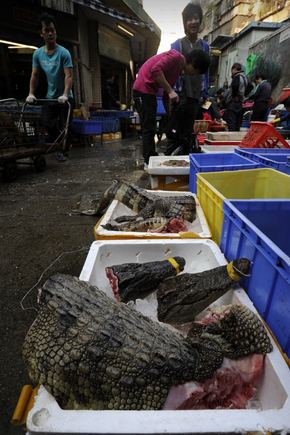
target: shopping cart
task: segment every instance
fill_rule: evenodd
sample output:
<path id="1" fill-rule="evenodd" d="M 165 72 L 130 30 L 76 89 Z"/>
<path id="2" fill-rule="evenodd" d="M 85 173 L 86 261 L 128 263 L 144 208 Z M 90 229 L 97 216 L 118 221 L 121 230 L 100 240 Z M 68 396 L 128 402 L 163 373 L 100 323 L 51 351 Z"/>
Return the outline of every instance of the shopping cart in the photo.
<path id="1" fill-rule="evenodd" d="M 32 105 L 25 103 L 21 105 L 17 100 L 10 98 L 11 99 L 0 100 L 0 168 L 2 169 L 3 177 L 6 181 L 13 181 L 18 176 L 17 163 L 33 165 L 38 172 L 44 171 L 46 167 L 45 155 L 60 150 L 64 150 L 66 143 L 70 118 L 71 106 L 69 102 L 66 103 L 67 109 L 65 113 L 65 117 L 59 125 L 57 137 L 51 142 L 48 141 L 48 135 L 43 125 L 42 109 L 44 104 L 58 104 L 57 100 L 46 99 L 36 100 L 36 103 Z"/>

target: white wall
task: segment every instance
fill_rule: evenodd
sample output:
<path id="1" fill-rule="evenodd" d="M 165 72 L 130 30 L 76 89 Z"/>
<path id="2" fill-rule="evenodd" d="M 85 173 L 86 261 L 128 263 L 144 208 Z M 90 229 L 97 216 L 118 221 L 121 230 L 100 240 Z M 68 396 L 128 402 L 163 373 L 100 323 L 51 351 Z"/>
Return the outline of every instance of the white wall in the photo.
<path id="1" fill-rule="evenodd" d="M 236 62 L 238 62 L 245 66 L 247 58 L 249 54 L 249 47 L 256 42 L 269 35 L 271 31 L 262 29 L 253 29 L 242 36 L 237 40 L 232 42 L 222 53 L 220 58 L 219 69 L 219 74 L 218 87 L 222 87 L 226 79 L 230 84 L 231 78 L 231 65 Z"/>

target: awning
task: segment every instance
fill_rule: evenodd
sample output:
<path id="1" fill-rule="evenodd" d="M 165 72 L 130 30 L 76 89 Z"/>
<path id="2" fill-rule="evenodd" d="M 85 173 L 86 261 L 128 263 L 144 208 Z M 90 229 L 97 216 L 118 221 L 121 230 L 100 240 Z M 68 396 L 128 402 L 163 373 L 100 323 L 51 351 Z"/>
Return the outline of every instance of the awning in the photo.
<path id="1" fill-rule="evenodd" d="M 233 39 L 233 36 L 227 35 L 219 35 L 211 42 L 211 46 L 215 48 L 222 48 L 223 46 L 224 45 Z"/>
<path id="2" fill-rule="evenodd" d="M 108 15 L 118 20 L 131 24 L 141 27 L 146 28 L 153 32 L 155 31 L 155 29 L 153 25 L 144 21 L 136 19 L 137 18 L 130 17 L 117 10 L 106 6 L 99 0 L 74 0 L 74 3 L 80 4 L 80 5 L 88 7 L 91 9 L 101 13 L 104 14 Z"/>

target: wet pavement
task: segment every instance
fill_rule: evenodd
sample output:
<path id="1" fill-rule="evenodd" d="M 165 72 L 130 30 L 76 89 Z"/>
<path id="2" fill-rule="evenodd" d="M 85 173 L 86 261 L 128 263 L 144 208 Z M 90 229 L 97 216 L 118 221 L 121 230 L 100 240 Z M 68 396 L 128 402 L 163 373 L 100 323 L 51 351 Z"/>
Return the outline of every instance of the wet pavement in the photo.
<path id="1" fill-rule="evenodd" d="M 76 214 L 72 213 L 81 197 L 86 194 L 102 192 L 110 185 L 113 179 L 119 178 L 135 182 L 142 187 L 149 188 L 149 177 L 136 163 L 142 163 L 141 152 L 141 142 L 136 136 L 116 142 L 97 143 L 92 146 L 74 146 L 70 154 L 70 159 L 65 162 L 58 162 L 54 155 L 47 156 L 47 170 L 42 173 L 37 173 L 32 166 L 19 166 L 19 175 L 16 181 L 9 183 L 0 181 L 0 239 L 1 313 L 0 320 L 1 340 L 0 365 L 1 369 L 0 390 L 0 435 L 21 434 L 25 432 L 23 428 L 12 426 L 9 422 L 18 399 L 22 386 L 29 381 L 22 359 L 21 352 L 25 335 L 36 314 L 35 309 L 38 289 L 49 276 L 57 272 L 79 276 L 89 248 L 93 240 L 93 227 L 96 222 L 96 217 Z"/>

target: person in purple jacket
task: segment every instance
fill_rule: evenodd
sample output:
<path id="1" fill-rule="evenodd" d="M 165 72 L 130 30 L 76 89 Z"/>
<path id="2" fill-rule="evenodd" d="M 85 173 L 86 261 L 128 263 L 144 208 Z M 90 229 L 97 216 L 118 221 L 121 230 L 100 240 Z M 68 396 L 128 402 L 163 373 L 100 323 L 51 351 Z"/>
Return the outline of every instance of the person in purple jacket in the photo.
<path id="1" fill-rule="evenodd" d="M 208 55 L 202 50 L 193 50 L 185 55 L 173 49 L 166 52 L 150 57 L 141 67 L 133 85 L 133 97 L 135 105 L 140 117 L 142 132 L 143 154 L 145 165 L 148 165 L 150 156 L 157 155 L 155 148 L 155 142 L 154 138 L 156 131 L 156 126 L 157 96 L 162 88 L 167 112 L 170 112 L 173 104 L 179 102 L 179 96 L 173 88 L 173 86 L 181 75 L 185 73 L 189 75 L 200 74 L 204 73 L 208 68 L 210 60 Z"/>
<path id="2" fill-rule="evenodd" d="M 266 77 L 261 73 L 256 73 L 254 80 L 256 84 L 256 88 L 254 94 L 249 99 L 254 101 L 253 112 L 251 117 L 251 121 L 260 121 L 264 122 L 267 121 L 267 117 L 270 109 L 270 101 L 272 89 L 270 82 L 266 80 Z"/>
<path id="3" fill-rule="evenodd" d="M 175 88 L 180 97 L 180 103 L 178 108 L 172 118 L 172 124 L 176 129 L 176 137 L 172 137 L 172 143 L 169 142 L 167 153 L 170 154 L 177 145 L 181 148 L 183 154 L 187 154 L 191 151 L 193 146 L 192 135 L 194 122 L 197 117 L 203 103 L 208 99 L 209 75 L 208 69 L 203 74 L 191 76 L 186 74 L 176 83 Z M 202 50 L 209 55 L 209 46 L 206 41 L 198 37 L 203 18 L 203 14 L 202 9 L 199 3 L 188 3 L 182 11 L 182 16 L 185 36 L 177 40 L 171 44 L 171 49 L 175 49 L 185 55 L 193 49 Z M 170 142 L 170 124 L 168 127 L 168 138 Z"/>

